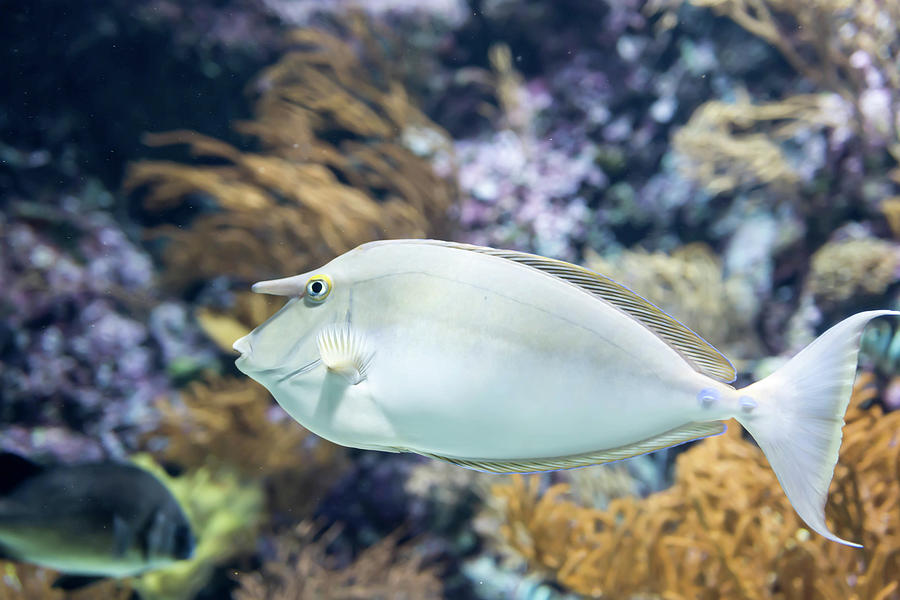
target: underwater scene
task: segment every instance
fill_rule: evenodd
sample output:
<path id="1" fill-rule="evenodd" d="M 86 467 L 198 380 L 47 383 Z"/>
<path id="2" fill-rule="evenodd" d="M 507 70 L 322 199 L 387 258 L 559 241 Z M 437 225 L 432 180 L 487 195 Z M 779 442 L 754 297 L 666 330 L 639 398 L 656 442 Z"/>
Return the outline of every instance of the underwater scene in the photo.
<path id="1" fill-rule="evenodd" d="M 900 3 L 896 0 L 143 0 L 3 0 L 0 11 L 0 600 L 577 600 L 900 600 Z"/>

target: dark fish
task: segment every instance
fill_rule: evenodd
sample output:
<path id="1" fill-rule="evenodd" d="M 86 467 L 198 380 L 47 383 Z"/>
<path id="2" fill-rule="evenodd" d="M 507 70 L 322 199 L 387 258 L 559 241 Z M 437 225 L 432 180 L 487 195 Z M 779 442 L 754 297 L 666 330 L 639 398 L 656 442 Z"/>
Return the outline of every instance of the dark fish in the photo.
<path id="1" fill-rule="evenodd" d="M 102 463 L 67 466 L 43 467 L 14 454 L 0 454 L 0 557 L 51 568 L 65 574 L 55 585 L 69 589 L 83 586 L 103 577 L 126 577 L 164 566 L 192 556 L 195 540 L 191 527 L 182 509 L 166 487 L 147 471 L 128 464 Z"/>

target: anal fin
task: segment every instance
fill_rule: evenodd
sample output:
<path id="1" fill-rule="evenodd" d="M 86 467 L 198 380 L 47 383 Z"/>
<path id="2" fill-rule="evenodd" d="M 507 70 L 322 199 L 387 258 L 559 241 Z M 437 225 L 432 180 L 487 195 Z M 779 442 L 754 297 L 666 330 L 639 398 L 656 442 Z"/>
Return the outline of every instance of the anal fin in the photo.
<path id="1" fill-rule="evenodd" d="M 449 462 L 458 466 L 484 472 L 501 473 L 526 473 L 567 469 L 607 463 L 628 458 L 686 442 L 722 433 L 726 427 L 722 421 L 691 423 L 633 444 L 583 454 L 559 457 L 522 459 L 504 459 L 500 460 L 457 458 L 416 451 L 427 457 Z"/>

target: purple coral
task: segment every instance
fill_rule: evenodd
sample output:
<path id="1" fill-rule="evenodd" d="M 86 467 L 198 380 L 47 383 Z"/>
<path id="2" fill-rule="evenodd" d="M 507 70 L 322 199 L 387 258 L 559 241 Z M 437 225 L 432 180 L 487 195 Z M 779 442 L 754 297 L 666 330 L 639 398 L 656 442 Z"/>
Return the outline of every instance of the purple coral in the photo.
<path id="1" fill-rule="evenodd" d="M 150 424 L 153 399 L 168 390 L 167 378 L 160 366 L 158 350 L 149 335 L 147 325 L 137 316 L 146 312 L 153 279 L 153 266 L 147 255 L 131 243 L 107 213 L 96 211 L 81 212 L 78 201 L 69 197 L 60 203 L 60 208 L 42 207 L 45 221 L 18 219 L 0 221 L 0 280 L 5 292 L 0 304 L 4 316 L 0 355 L 0 382 L 3 390 L 0 423 L 71 428 L 103 441 L 107 451 L 116 455 L 135 443 L 134 433 Z"/>
<path id="2" fill-rule="evenodd" d="M 374 17 L 396 16 L 400 17 L 417 16 L 429 16 L 443 21 L 452 26 L 460 26 L 470 14 L 465 0 L 431 0 L 424 2 L 416 0 L 260 0 L 267 11 L 281 19 L 284 23 L 292 25 L 308 25 L 317 14 L 346 14 L 355 10 L 362 10 Z"/>
<path id="3" fill-rule="evenodd" d="M 547 255 L 570 259 L 575 257 L 575 246 L 583 237 L 589 213 L 583 192 L 584 188 L 600 188 L 606 185 L 606 176 L 596 163 L 594 145 L 575 131 L 563 129 L 548 135 L 539 135 L 530 127 L 521 132 L 505 129 L 476 139 L 459 141 L 456 146 L 459 169 L 459 183 L 464 195 L 458 209 L 458 219 L 464 231 L 463 238 L 471 243 L 529 249 Z M 529 123 L 548 101 L 541 89 L 525 88 L 520 96 L 524 101 L 516 108 L 527 113 L 516 121 Z"/>

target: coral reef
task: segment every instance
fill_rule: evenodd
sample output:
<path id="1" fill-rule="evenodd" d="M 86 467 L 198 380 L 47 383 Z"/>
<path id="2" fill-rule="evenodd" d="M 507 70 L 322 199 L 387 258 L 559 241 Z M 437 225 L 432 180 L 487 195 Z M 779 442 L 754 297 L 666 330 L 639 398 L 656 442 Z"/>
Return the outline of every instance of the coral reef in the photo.
<path id="1" fill-rule="evenodd" d="M 813 297 L 817 305 L 825 311 L 839 309 L 843 312 L 849 312 L 855 307 L 864 306 L 881 297 L 889 286 L 900 279 L 900 250 L 896 245 L 884 240 L 869 238 L 851 238 L 826 244 L 812 255 L 809 274 L 805 288 Z"/>
<path id="2" fill-rule="evenodd" d="M 329 2 L 321 2 L 317 0 L 262 0 L 262 4 L 273 14 L 277 15 L 284 23 L 297 26 L 309 24 L 317 14 L 330 13 L 339 15 L 363 10 L 372 17 L 400 17 L 404 16 L 417 17 L 427 16 L 454 26 L 459 26 L 470 15 L 465 0 L 437 0 L 424 3 L 413 0 L 333 0 Z"/>
<path id="3" fill-rule="evenodd" d="M 293 466 L 301 453 L 308 432 L 296 424 L 271 398 L 268 392 L 253 380 L 211 377 L 204 381 L 200 380 L 193 381 L 177 396 L 161 398 L 156 406 L 160 414 L 159 425 L 152 433 L 147 446 L 161 445 L 160 457 L 188 468 L 195 468 L 209 463 L 210 459 L 229 465 L 246 474 L 255 475 L 262 471 L 267 473 Z"/>
<path id="4" fill-rule="evenodd" d="M 0 303 L 3 322 L 0 326 L 0 384 L 3 390 L 0 423 L 70 429 L 101 441 L 107 454 L 120 457 L 135 446 L 136 438 L 152 420 L 151 401 L 169 389 L 169 382 L 159 366 L 161 358 L 151 330 L 143 320 L 153 302 L 154 274 L 150 257 L 132 243 L 107 212 L 83 206 L 88 200 L 68 195 L 55 203 L 14 202 L 0 218 L 0 281 L 4 290 Z M 72 459 L 46 448 L 61 460 Z"/>
<path id="5" fill-rule="evenodd" d="M 752 325 L 759 306 L 746 306 L 745 300 L 750 294 L 751 285 L 742 278 L 725 276 L 719 260 L 708 246 L 698 243 L 681 247 L 669 254 L 626 251 L 611 260 L 592 252 L 586 252 L 586 266 L 619 282 L 645 297 L 723 350 L 738 346 L 738 355 L 752 354 L 754 350 Z"/>
<path id="6" fill-rule="evenodd" d="M 108 580 L 71 592 L 51 587 L 58 575 L 55 571 L 27 565 L 0 561 L 0 600 L 95 600 L 99 598 L 106 600 L 128 600 L 132 594 L 131 587 L 125 582 Z"/>
<path id="7" fill-rule="evenodd" d="M 764 104 L 753 104 L 745 92 L 741 92 L 733 102 L 710 101 L 698 108 L 687 123 L 676 132 L 672 140 L 674 150 L 680 154 L 679 166 L 683 175 L 704 185 L 710 193 L 715 194 L 760 186 L 769 186 L 784 195 L 794 193 L 802 180 L 811 178 L 824 165 L 806 162 L 797 165 L 782 146 L 800 135 L 808 136 L 809 132 L 842 125 L 842 114 L 829 111 L 829 96 L 805 95 L 793 96 L 783 101 Z"/>
<path id="8" fill-rule="evenodd" d="M 501 523 L 493 540 L 501 554 L 547 576 L 573 591 L 596 598 L 635 598 L 655 595 L 668 598 L 698 598 L 787 599 L 900 598 L 895 575 L 900 544 L 900 517 L 894 509 L 900 501 L 900 479 L 884 476 L 897 471 L 900 416 L 896 412 L 884 415 L 878 405 L 863 409 L 873 396 L 870 377 L 860 377 L 855 386 L 826 514 L 837 534 L 861 542 L 863 550 L 841 546 L 809 532 L 794 513 L 758 447 L 742 438 L 740 426 L 733 425 L 726 434 L 700 442 L 678 457 L 674 486 L 644 499 L 629 497 L 613 500 L 605 511 L 584 507 L 566 498 L 567 486 L 563 483 L 541 491 L 538 476 L 528 479 L 518 476 L 493 488 L 492 517 Z"/>
<path id="9" fill-rule="evenodd" d="M 197 309 L 195 316 L 200 326 L 210 339 L 224 352 L 230 354 L 235 353 L 232 346 L 235 341 L 272 316 L 284 304 L 280 298 L 247 292 L 233 294 L 228 305 L 216 307 L 202 306 Z"/>
<path id="10" fill-rule="evenodd" d="M 895 23 L 900 17 L 898 5 L 871 0 L 848 4 L 824 1 L 798 2 L 791 0 L 687 0 L 697 6 L 709 7 L 717 14 L 728 16 L 743 28 L 777 48 L 786 61 L 823 93 L 818 95 L 796 94 L 769 103 L 751 104 L 741 96 L 727 103 L 712 101 L 702 106 L 672 142 L 683 155 L 686 173 L 709 187 L 715 193 L 753 185 L 777 184 L 789 189 L 802 179 L 814 183 L 813 194 L 825 179 L 832 188 L 877 206 L 889 199 L 892 178 L 896 181 L 896 165 L 900 160 L 900 123 L 895 118 L 898 106 L 895 91 L 900 83 L 895 57 L 900 50 L 900 40 Z M 847 182 L 859 180 L 869 163 L 895 166 L 879 184 L 854 192 Z M 827 172 L 826 158 L 842 157 L 837 169 Z M 845 182 L 833 176 L 840 172 Z"/>
<path id="11" fill-rule="evenodd" d="M 412 105 L 402 86 L 383 70 L 378 76 L 368 69 L 378 67 L 378 55 L 367 55 L 364 62 L 350 44 L 319 30 L 296 30 L 288 36 L 290 49 L 276 64 L 264 70 L 254 84 L 256 120 L 235 123 L 236 131 L 257 138 L 261 152 L 244 152 L 220 140 L 185 130 L 145 136 L 145 142 L 156 147 L 187 143 L 193 154 L 220 163 L 215 165 L 190 165 L 164 161 L 142 161 L 131 165 L 125 180 L 125 189 L 147 188 L 144 205 L 157 210 L 179 206 L 195 195 L 214 198 L 218 211 L 197 215 L 189 229 L 161 228 L 158 233 L 168 238 L 165 254 L 169 275 L 180 285 L 221 275 L 245 281 L 302 272 L 362 243 L 379 237 L 420 237 L 440 232 L 455 192 L 452 183 L 437 174 L 426 156 L 443 155 L 444 164 L 449 164 L 447 135 Z"/>
<path id="12" fill-rule="evenodd" d="M 51 571 L 0 563 L 0 598 L 152 598 L 371 598 L 417 597 L 541 599 L 870 598 L 898 600 L 898 417 L 900 405 L 900 335 L 891 319 L 876 320 L 867 331 L 828 516 L 840 535 L 866 544 L 862 551 L 839 547 L 809 533 L 795 516 L 760 452 L 733 427 L 727 435 L 622 463 L 510 480 L 412 456 L 343 449 L 322 441 L 290 420 L 263 388 L 236 374 L 231 343 L 267 318 L 283 300 L 245 292 L 251 281 L 303 272 L 366 240 L 385 237 L 432 236 L 514 248 L 576 261 L 617 279 L 679 318 L 734 359 L 742 380 L 765 375 L 826 327 L 852 311 L 896 306 L 900 229 L 899 4 L 880 0 L 536 0 L 192 0 L 109 1 L 89 8 L 38 0 L 3 11 L 0 108 L 0 448 L 52 461 L 73 462 L 150 453 L 136 459 L 159 475 L 186 505 L 201 538 L 196 559 L 159 572 L 70 594 L 50 589 Z"/>
<path id="13" fill-rule="evenodd" d="M 876 371 L 887 377 L 893 377 L 900 373 L 900 335 L 895 324 L 881 318 L 870 325 L 863 334 L 860 349 L 861 363 L 866 364 L 871 370 Z M 896 400 L 896 395 L 886 393 L 886 395 Z"/>
<path id="14" fill-rule="evenodd" d="M 593 146 L 584 140 L 563 139 L 555 143 L 552 135 L 545 137 L 535 129 L 536 114 L 550 103 L 550 97 L 538 86 L 526 87 L 512 65 L 509 47 L 496 45 L 490 53 L 493 70 L 491 79 L 500 108 L 500 120 L 505 127 L 482 139 L 460 141 L 456 145 L 460 166 L 459 182 L 464 199 L 459 209 L 458 219 L 465 232 L 464 238 L 471 243 L 523 249 L 530 248 L 541 254 L 572 259 L 571 239 L 583 237 L 588 212 L 585 199 L 578 194 L 583 186 L 598 186 L 605 181 L 605 175 L 595 163 Z"/>
<path id="15" fill-rule="evenodd" d="M 163 461 L 187 469 L 209 468 L 234 470 L 249 486 L 264 486 L 271 521 L 276 522 L 288 517 L 294 520 L 311 515 L 324 493 L 345 472 L 347 459 L 345 450 L 319 438 L 301 427 L 278 406 L 264 388 L 250 379 L 211 377 L 204 380 L 192 381 L 177 397 L 164 397 L 155 405 L 159 412 L 159 425 L 144 442 Z"/>
<path id="16" fill-rule="evenodd" d="M 424 565 L 412 541 L 399 545 L 399 534 L 389 535 L 361 552 L 351 564 L 343 566 L 337 564 L 327 553 L 328 544 L 339 535 L 339 528 L 333 526 L 323 532 L 312 522 L 306 521 L 298 525 L 291 536 L 284 536 L 278 540 L 274 557 L 263 565 L 261 572 L 242 575 L 238 577 L 241 587 L 234 594 L 235 600 L 295 600 L 312 599 L 335 600 L 400 600 L 437 599 L 443 597 L 437 567 Z"/>

